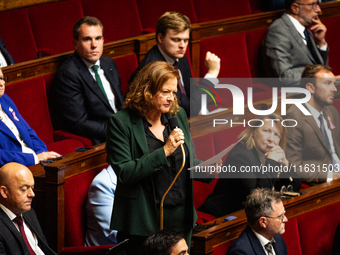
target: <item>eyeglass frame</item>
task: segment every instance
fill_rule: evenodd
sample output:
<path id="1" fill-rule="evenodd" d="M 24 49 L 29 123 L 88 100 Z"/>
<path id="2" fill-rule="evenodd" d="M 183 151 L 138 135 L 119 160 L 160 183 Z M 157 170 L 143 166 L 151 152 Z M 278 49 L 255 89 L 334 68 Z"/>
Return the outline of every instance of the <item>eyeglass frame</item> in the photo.
<path id="1" fill-rule="evenodd" d="M 0 80 L 3 80 L 6 84 L 8 80 L 8 78 L 7 77 L 3 76 L 4 77 L 0 77 Z"/>
<path id="2" fill-rule="evenodd" d="M 295 2 L 296 4 L 301 5 L 305 5 L 312 6 L 313 10 L 316 10 L 316 7 L 319 6 L 320 3 L 317 1 L 316 2 L 310 3 L 308 4 Z"/>
<path id="3" fill-rule="evenodd" d="M 286 211 L 286 209 L 283 213 L 283 214 L 280 215 L 275 217 L 270 216 L 266 216 L 266 215 L 260 217 L 272 218 L 275 219 L 279 219 L 282 223 L 285 217 Z"/>

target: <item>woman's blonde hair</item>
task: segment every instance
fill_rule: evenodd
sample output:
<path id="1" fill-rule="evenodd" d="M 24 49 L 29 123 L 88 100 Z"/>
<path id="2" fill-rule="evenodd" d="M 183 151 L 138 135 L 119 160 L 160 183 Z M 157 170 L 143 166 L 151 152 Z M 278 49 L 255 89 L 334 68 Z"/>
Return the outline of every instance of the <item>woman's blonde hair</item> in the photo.
<path id="1" fill-rule="evenodd" d="M 283 119 L 279 114 L 273 113 L 272 114 L 261 116 L 257 119 L 251 123 L 253 127 L 250 126 L 243 131 L 239 136 L 239 139 L 245 136 L 241 142 L 246 145 L 247 149 L 249 149 L 249 150 L 253 148 L 254 144 L 253 140 L 254 132 L 258 127 L 262 126 L 264 120 L 269 119 L 278 119 L 280 123 L 281 123 Z M 274 122 L 280 134 L 280 140 L 279 145 L 284 151 L 285 147 L 287 138 L 287 128 L 278 123 L 278 121 L 272 121 L 273 124 Z"/>

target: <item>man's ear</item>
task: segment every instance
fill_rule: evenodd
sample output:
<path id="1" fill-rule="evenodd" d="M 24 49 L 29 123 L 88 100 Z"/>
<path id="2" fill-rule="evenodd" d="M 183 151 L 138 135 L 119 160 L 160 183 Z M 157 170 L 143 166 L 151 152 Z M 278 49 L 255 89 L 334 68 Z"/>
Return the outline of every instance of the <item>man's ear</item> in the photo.
<path id="1" fill-rule="evenodd" d="M 78 41 L 79 40 L 77 40 L 73 38 L 72 42 L 73 42 L 74 49 L 76 49 L 76 45 Z"/>
<path id="2" fill-rule="evenodd" d="M 157 41 L 158 43 L 162 43 L 164 36 L 160 33 L 158 33 L 157 36 Z"/>
<path id="3" fill-rule="evenodd" d="M 267 229 L 267 223 L 268 225 L 267 218 L 265 217 L 260 217 L 258 221 L 260 226 L 265 229 L 266 227 Z"/>
<path id="4" fill-rule="evenodd" d="M 315 86 L 311 83 L 307 83 L 305 87 L 311 94 L 314 94 L 315 92 Z"/>
<path id="5" fill-rule="evenodd" d="M 7 198 L 8 196 L 8 189 L 4 186 L 0 186 L 0 194 L 3 198 Z"/>
<path id="6" fill-rule="evenodd" d="M 298 4 L 297 3 L 293 3 L 291 6 L 291 12 L 296 15 L 299 15 L 300 11 L 300 8 Z"/>

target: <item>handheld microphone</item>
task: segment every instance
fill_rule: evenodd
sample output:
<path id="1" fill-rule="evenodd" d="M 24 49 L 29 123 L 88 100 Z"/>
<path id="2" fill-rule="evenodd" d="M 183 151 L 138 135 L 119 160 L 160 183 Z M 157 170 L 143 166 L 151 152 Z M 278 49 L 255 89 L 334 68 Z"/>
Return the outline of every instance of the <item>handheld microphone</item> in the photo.
<path id="1" fill-rule="evenodd" d="M 180 144 L 181 148 L 183 157 L 182 164 L 180 169 L 174 178 L 172 182 L 164 194 L 161 200 L 160 207 L 160 230 L 163 230 L 163 206 L 165 198 L 168 193 L 174 184 L 178 177 L 182 171 L 184 167 L 185 163 L 185 153 L 184 149 L 183 144 Z M 170 127 L 171 131 L 172 130 L 179 127 L 178 121 L 176 117 L 172 117 L 168 119 Z"/>

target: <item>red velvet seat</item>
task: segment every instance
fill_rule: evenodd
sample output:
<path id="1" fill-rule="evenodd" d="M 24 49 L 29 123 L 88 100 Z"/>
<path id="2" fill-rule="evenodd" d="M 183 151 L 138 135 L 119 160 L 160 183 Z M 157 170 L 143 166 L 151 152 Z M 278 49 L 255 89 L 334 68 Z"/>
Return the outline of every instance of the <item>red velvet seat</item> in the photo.
<path id="1" fill-rule="evenodd" d="M 251 73 L 251 77 L 255 78 L 256 77 L 265 77 L 264 74 L 263 63 L 261 55 L 261 42 L 263 37 L 265 36 L 267 29 L 261 29 L 257 30 L 253 30 L 245 32 L 246 36 L 247 53 L 248 57 L 249 65 Z"/>
<path id="2" fill-rule="evenodd" d="M 32 60 L 34 59 L 37 49 L 33 35 L 30 25 L 30 21 L 27 13 L 27 9 L 18 9 L 4 12 L 0 12 L 0 20 L 4 23 L 0 28 L 0 36 L 5 43 L 8 50 L 14 58 L 17 63 Z"/>
<path id="3" fill-rule="evenodd" d="M 65 198 L 65 247 L 60 254 L 69 255 L 74 254 L 101 255 L 105 255 L 109 248 L 113 246 L 113 245 L 98 246 L 84 247 L 86 227 L 86 209 L 85 209 L 89 187 L 92 182 L 93 178 L 104 168 L 102 167 L 68 178 L 65 182 L 64 190 Z"/>
<path id="4" fill-rule="evenodd" d="M 122 1 L 116 0 L 102 0 L 99 2 L 96 0 L 81 0 L 84 16 L 93 16 L 99 19 L 102 23 L 104 27 L 104 36 L 105 42 L 109 42 L 133 36 L 140 35 L 142 31 L 142 27 L 137 7 L 135 0 L 126 0 Z"/>
<path id="5" fill-rule="evenodd" d="M 152 32 L 156 32 L 156 27 L 157 21 L 160 17 L 162 15 L 166 12 L 173 11 L 181 13 L 189 17 L 191 23 L 197 23 L 196 12 L 195 14 L 194 6 L 191 0 L 178 0 L 168 1 L 150 0 L 146 1 L 142 0 L 136 0 L 143 29 Z"/>
<path id="6" fill-rule="evenodd" d="M 336 76 L 340 74 L 340 64 L 339 59 L 340 53 L 340 49 L 339 45 L 340 39 L 339 29 L 340 17 L 335 17 L 337 18 L 322 19 L 322 21 L 327 28 L 326 40 L 329 48 L 330 49 L 329 56 L 329 66 L 333 67 L 333 72 Z"/>
<path id="7" fill-rule="evenodd" d="M 193 0 L 194 5 L 197 16 L 198 22 L 203 22 L 207 21 L 223 19 L 238 16 L 246 15 L 252 13 L 248 0 L 227 0 L 229 1 L 221 0 L 215 0 L 211 1 L 201 0 Z"/>
<path id="8" fill-rule="evenodd" d="M 20 113 L 33 130 L 37 133 L 38 137 L 45 142 L 49 150 L 54 150 L 63 155 L 73 152 L 76 148 L 84 146 L 84 143 L 76 139 L 71 139 L 75 137 L 61 137 L 60 132 L 54 132 L 53 129 L 48 106 L 44 77 L 36 78 L 6 85 L 6 92 L 15 103 Z M 53 139 L 55 134 L 58 139 Z"/>
<path id="9" fill-rule="evenodd" d="M 83 17 L 83 12 L 80 0 L 69 0 L 67 1 L 63 1 L 41 5 L 31 7 L 27 9 L 31 25 L 38 51 L 42 52 L 45 55 L 52 55 L 70 51 L 74 49 L 72 41 L 73 37 L 72 28 L 76 21 Z"/>
<path id="10" fill-rule="evenodd" d="M 300 237 L 300 242 L 302 254 L 315 255 L 332 255 L 332 246 L 336 228 L 338 223 L 340 220 L 340 202 L 306 213 L 297 217 L 298 223 L 298 229 Z"/>
<path id="11" fill-rule="evenodd" d="M 137 56 L 134 54 L 130 55 L 116 58 L 114 60 L 117 65 L 121 81 L 121 85 L 122 89 L 124 95 L 126 95 L 128 88 L 128 82 L 132 73 L 136 70 L 138 66 L 138 63 Z"/>

